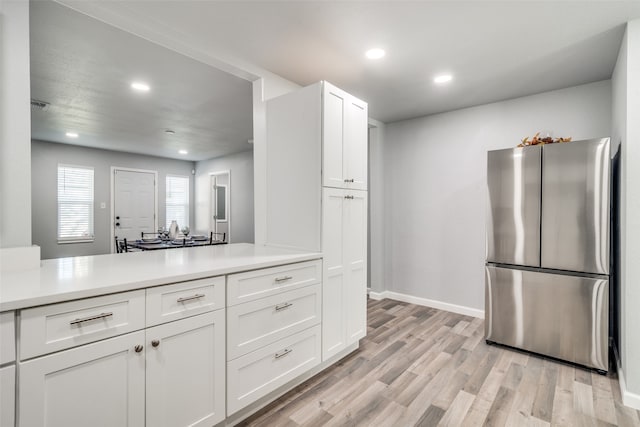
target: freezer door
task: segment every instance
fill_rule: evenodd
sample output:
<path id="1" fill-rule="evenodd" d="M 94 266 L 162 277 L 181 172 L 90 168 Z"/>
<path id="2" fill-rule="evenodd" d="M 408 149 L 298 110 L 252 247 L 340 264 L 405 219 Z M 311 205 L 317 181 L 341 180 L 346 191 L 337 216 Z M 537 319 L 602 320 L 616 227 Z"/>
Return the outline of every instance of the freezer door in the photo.
<path id="1" fill-rule="evenodd" d="M 486 249 L 487 261 L 490 262 L 538 267 L 540 263 L 540 202 L 541 180 L 541 147 L 527 147 L 492 151 L 488 152 L 487 172 L 489 201 L 488 199 Z"/>
<path id="2" fill-rule="evenodd" d="M 560 144 L 545 145 L 543 149 L 542 224 L 542 245 L 541 263 L 543 268 L 547 268 L 603 274 L 609 274 L 609 227 L 610 157 L 609 138 L 603 138 Z"/>
<path id="3" fill-rule="evenodd" d="M 602 370 L 608 370 L 608 280 L 527 271 L 487 266 L 486 271 L 485 306 L 485 335 L 488 340 L 561 359 Z"/>

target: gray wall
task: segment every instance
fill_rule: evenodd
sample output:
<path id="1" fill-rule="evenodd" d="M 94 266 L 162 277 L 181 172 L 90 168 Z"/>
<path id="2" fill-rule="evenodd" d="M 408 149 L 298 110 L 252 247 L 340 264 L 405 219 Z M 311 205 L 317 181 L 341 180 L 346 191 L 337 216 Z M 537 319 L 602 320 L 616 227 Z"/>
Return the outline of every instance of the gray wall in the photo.
<path id="1" fill-rule="evenodd" d="M 386 125 L 384 174 L 386 183 L 385 192 L 388 211 L 385 216 L 388 240 L 385 270 L 387 290 L 480 310 L 484 308 L 485 206 L 486 194 L 486 150 L 515 147 L 523 136 L 533 136 L 538 130 L 552 130 L 555 136 L 569 136 L 579 139 L 609 135 L 611 116 L 611 86 L 608 80 L 591 84 L 390 124 Z"/>
<path id="2" fill-rule="evenodd" d="M 196 162 L 196 195 L 197 203 L 195 215 L 196 230 L 200 232 L 209 232 L 210 226 L 210 174 L 215 172 L 230 171 L 231 186 L 229 207 L 231 224 L 230 243 L 254 243 L 254 171 L 253 150 L 239 153 L 203 161 Z"/>
<path id="3" fill-rule="evenodd" d="M 191 172 L 195 166 L 194 162 L 82 147 L 34 140 L 31 145 L 32 211 L 32 234 L 33 244 L 41 246 L 41 259 L 46 259 L 73 256 L 110 253 L 111 243 L 110 168 L 114 166 L 158 171 L 158 225 L 165 225 L 165 180 L 167 174 L 190 176 L 190 223 L 194 224 L 194 180 Z M 94 167 L 94 223 L 95 239 L 93 243 L 57 244 L 57 167 L 59 163 Z M 106 208 L 100 209 L 100 202 L 106 203 Z"/>
<path id="4" fill-rule="evenodd" d="M 620 227 L 621 231 L 620 254 L 620 341 L 619 354 L 622 366 L 621 383 L 626 385 L 627 392 L 623 396 L 624 403 L 640 409 L 640 335 L 635 328 L 640 322 L 640 265 L 637 261 L 640 257 L 640 188 L 638 184 L 640 177 L 640 116 L 640 19 L 628 23 L 612 78 L 612 137 L 615 143 L 621 142 L 621 186 Z"/>
<path id="5" fill-rule="evenodd" d="M 385 230 L 385 208 L 386 204 L 384 190 L 385 186 L 384 155 L 384 141 L 385 127 L 384 123 L 369 118 L 369 157 L 368 162 L 369 166 L 368 187 L 369 208 L 368 225 L 369 232 L 368 239 L 368 284 L 372 292 L 379 293 L 385 290 L 385 251 L 386 247 Z"/>

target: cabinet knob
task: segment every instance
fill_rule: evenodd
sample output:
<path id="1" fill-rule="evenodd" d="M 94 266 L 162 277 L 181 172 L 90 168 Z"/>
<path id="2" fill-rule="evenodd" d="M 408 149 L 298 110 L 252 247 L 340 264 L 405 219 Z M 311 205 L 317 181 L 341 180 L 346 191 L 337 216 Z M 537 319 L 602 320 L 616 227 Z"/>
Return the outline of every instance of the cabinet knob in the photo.
<path id="1" fill-rule="evenodd" d="M 143 348 L 143 346 L 141 345 L 136 345 L 134 348 L 135 352 L 139 353 L 142 352 Z"/>
<path id="2" fill-rule="evenodd" d="M 151 343 L 153 347 L 158 347 L 160 345 L 160 341 L 158 340 L 152 340 Z"/>

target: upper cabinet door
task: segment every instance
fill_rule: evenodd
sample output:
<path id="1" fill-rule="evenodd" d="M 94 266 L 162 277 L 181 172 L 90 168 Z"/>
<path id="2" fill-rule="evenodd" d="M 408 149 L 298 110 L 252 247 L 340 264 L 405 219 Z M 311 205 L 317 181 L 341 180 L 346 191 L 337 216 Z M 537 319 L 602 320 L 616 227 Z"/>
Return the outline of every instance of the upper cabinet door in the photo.
<path id="1" fill-rule="evenodd" d="M 346 188 L 365 190 L 367 189 L 367 176 L 368 172 L 367 168 L 368 158 L 368 113 L 367 104 L 351 96 L 347 104 L 347 109 L 345 113 L 345 133 L 343 149 L 343 174 Z"/>
<path id="2" fill-rule="evenodd" d="M 325 82 L 323 96 L 323 126 L 322 124 L 323 139 L 322 143 L 323 149 L 323 162 L 322 166 L 323 186 L 340 188 L 344 187 L 343 162 L 343 146 L 345 134 L 345 117 L 347 109 L 349 95 L 343 91 Z"/>
<path id="3" fill-rule="evenodd" d="M 604 274 L 609 274 L 609 232 L 610 150 L 609 138 L 603 138 L 562 144 L 545 145 L 543 151 L 542 222 L 542 267 L 565 270 Z"/>
<path id="4" fill-rule="evenodd" d="M 536 267 L 540 267 L 540 214 L 541 170 L 541 147 L 527 147 L 492 151 L 488 152 L 487 173 L 489 196 L 487 218 L 487 261 L 491 262 Z"/>
<path id="5" fill-rule="evenodd" d="M 324 81 L 323 89 L 323 186 L 328 187 L 367 190 L 368 127 L 368 111 L 367 104 Z"/>

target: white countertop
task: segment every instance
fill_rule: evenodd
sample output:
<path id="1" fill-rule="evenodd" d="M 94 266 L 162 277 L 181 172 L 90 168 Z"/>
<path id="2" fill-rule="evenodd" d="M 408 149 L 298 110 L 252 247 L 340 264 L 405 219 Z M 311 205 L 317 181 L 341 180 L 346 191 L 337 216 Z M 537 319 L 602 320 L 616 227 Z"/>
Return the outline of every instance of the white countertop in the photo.
<path id="1" fill-rule="evenodd" d="M 0 273 L 0 311 L 11 310 L 112 293 L 119 292 L 196 279 L 321 258 L 322 253 L 303 252 L 241 243 L 235 244 L 162 250 L 64 258 L 41 261 L 41 265 L 39 269 Z"/>

